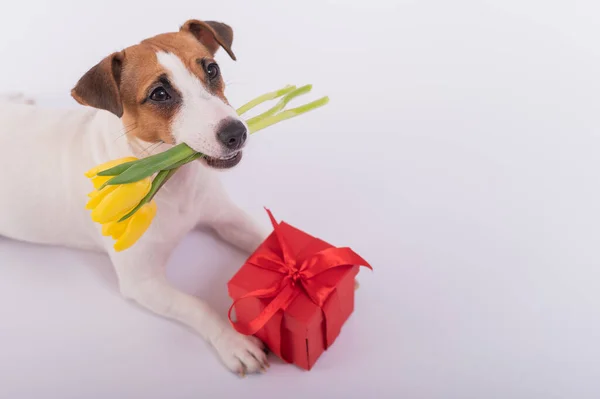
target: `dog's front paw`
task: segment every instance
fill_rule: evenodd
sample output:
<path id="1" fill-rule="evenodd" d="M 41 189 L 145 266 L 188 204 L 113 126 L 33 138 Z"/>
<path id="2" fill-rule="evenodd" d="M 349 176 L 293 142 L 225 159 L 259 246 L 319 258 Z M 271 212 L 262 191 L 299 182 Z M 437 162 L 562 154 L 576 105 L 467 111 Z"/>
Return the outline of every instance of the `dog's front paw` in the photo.
<path id="1" fill-rule="evenodd" d="M 247 373 L 265 372 L 269 365 L 264 344 L 258 339 L 252 336 L 245 336 L 230 328 L 225 328 L 212 342 L 220 357 L 224 364 L 232 371 L 243 377 Z"/>

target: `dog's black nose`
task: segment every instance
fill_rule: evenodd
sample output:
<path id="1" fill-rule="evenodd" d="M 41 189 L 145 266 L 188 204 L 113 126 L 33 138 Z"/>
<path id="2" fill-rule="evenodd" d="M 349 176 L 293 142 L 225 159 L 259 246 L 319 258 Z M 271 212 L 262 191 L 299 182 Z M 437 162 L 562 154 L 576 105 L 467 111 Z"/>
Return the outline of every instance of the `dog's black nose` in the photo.
<path id="1" fill-rule="evenodd" d="M 247 136 L 247 130 L 245 126 L 241 121 L 236 119 L 231 118 L 221 122 L 218 128 L 217 135 L 218 140 L 227 148 L 232 150 L 236 150 L 242 147 L 246 140 Z"/>

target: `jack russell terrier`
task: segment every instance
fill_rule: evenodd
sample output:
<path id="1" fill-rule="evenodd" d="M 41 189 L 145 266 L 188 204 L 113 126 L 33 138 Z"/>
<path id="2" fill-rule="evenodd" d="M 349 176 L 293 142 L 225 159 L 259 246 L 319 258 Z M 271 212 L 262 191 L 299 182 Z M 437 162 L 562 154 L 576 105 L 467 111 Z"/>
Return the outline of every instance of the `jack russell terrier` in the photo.
<path id="1" fill-rule="evenodd" d="M 187 233 L 198 226 L 211 227 L 226 241 L 250 253 L 269 235 L 228 198 L 214 170 L 231 168 L 240 162 L 248 129 L 224 96 L 225 85 L 214 56 L 220 46 L 235 60 L 235 56 L 231 49 L 233 33 L 229 26 L 220 22 L 189 20 L 177 32 L 161 34 L 108 56 L 87 72 L 70 92 L 76 101 L 91 108 L 57 110 L 38 108 L 18 96 L 0 105 L 0 170 L 17 170 L 18 173 L 0 173 L 0 236 L 35 243 L 107 252 L 114 266 L 122 295 L 155 313 L 180 322 L 192 328 L 213 346 L 223 362 L 231 370 L 240 374 L 264 371 L 268 366 L 263 344 L 256 338 L 239 334 L 204 301 L 175 289 L 166 279 L 165 267 L 173 250 Z M 182 167 L 155 197 L 159 210 L 150 228 L 134 246 L 123 252 L 114 252 L 112 238 L 102 236 L 99 224 L 93 223 L 85 206 L 91 186 L 84 172 L 96 165 L 125 156 L 145 157 L 151 153 L 150 149 L 165 150 L 179 143 L 185 143 L 208 157 Z"/>

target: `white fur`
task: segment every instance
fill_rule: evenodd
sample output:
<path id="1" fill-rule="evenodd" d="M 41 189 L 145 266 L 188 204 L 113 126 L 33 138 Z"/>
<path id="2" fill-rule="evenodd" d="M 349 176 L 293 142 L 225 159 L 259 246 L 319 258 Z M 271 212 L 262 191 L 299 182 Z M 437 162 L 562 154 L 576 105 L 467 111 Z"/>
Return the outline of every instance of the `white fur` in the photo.
<path id="1" fill-rule="evenodd" d="M 156 197 L 158 211 L 154 221 L 144 236 L 130 249 L 117 254 L 112 248 L 114 241 L 100 235 L 100 226 L 92 222 L 84 207 L 92 187 L 84 172 L 95 165 L 124 156 L 141 156 L 149 145 L 128 137 L 120 120 L 108 112 L 83 107 L 70 110 L 52 110 L 24 104 L 6 103 L 0 107 L 0 192 L 0 235 L 29 242 L 64 246 L 107 252 L 117 273 L 121 293 L 147 309 L 191 327 L 215 347 L 226 367 L 240 373 L 245 366 L 248 372 L 258 372 L 266 360 L 260 343 L 253 338 L 240 335 L 202 300 L 179 291 L 169 284 L 165 276 L 165 266 L 173 250 L 185 234 L 200 224 L 213 227 L 220 236 L 248 252 L 253 251 L 266 235 L 247 215 L 229 200 L 218 179 L 217 172 L 198 162 L 186 165 L 163 188 Z M 168 54 L 159 54 L 159 59 L 169 70 L 178 88 L 183 91 L 186 104 L 177 122 L 176 133 L 181 141 L 188 140 L 198 148 L 206 151 L 211 140 L 210 126 L 229 112 L 226 105 L 208 97 L 199 84 L 181 69 L 181 63 Z M 169 146 L 163 145 L 158 149 L 165 150 Z"/>
<path id="2" fill-rule="evenodd" d="M 176 88 L 180 90 L 182 97 L 182 106 L 175 118 L 172 125 L 172 133 L 177 143 L 184 142 L 197 151 L 212 157 L 220 157 L 226 155 L 225 148 L 216 141 L 216 128 L 220 122 L 229 117 L 239 119 L 234 109 L 219 98 L 208 92 L 201 81 L 187 69 L 179 57 L 171 53 L 159 52 L 156 55 L 159 62 L 167 71 L 169 77 Z"/>

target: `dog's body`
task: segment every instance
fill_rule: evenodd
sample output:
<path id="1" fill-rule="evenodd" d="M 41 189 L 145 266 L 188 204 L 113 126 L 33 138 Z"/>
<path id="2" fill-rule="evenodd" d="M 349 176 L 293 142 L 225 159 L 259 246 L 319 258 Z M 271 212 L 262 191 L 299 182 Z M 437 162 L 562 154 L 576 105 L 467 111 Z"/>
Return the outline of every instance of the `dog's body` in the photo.
<path id="1" fill-rule="evenodd" d="M 108 57 L 87 73 L 73 90 L 73 97 L 81 103 L 95 107 L 68 110 L 44 109 L 19 101 L 5 102 L 0 105 L 0 195 L 0 236 L 36 243 L 107 252 L 116 270 L 122 294 L 157 314 L 179 321 L 192 328 L 213 345 L 228 368 L 239 373 L 262 371 L 268 366 L 261 341 L 237 333 L 203 301 L 179 291 L 169 284 L 165 276 L 165 266 L 172 252 L 184 235 L 199 225 L 213 228 L 223 239 L 250 253 L 267 235 L 244 212 L 230 202 L 219 181 L 215 167 L 229 167 L 238 163 L 247 131 L 223 96 L 223 84 L 211 58 L 220 45 L 231 55 L 231 29 L 226 25 L 212 22 L 188 21 L 179 32 L 161 35 Z M 97 164 L 128 156 L 142 157 L 167 149 L 183 141 L 193 148 L 213 158 L 184 165 L 155 197 L 159 210 L 150 228 L 134 246 L 122 252 L 114 252 L 112 238 L 102 236 L 100 225 L 93 223 L 85 206 L 92 186 L 83 173 Z"/>

